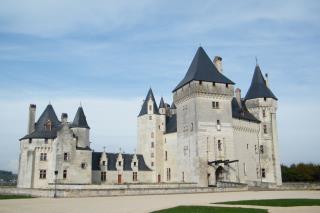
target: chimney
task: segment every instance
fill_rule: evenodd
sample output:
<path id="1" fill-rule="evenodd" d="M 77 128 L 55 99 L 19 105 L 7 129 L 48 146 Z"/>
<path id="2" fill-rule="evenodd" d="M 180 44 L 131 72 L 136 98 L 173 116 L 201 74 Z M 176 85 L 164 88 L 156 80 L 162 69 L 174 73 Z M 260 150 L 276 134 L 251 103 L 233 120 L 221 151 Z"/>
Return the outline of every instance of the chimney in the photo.
<path id="1" fill-rule="evenodd" d="M 214 64 L 219 72 L 222 73 L 223 72 L 222 61 L 222 57 L 218 56 L 215 56 L 214 60 L 213 61 Z"/>
<path id="2" fill-rule="evenodd" d="M 32 133 L 35 129 L 35 121 L 36 109 L 36 105 L 34 104 L 30 104 L 29 109 L 29 114 L 28 129 L 28 134 Z"/>
<path id="3" fill-rule="evenodd" d="M 241 97 L 241 91 L 238 87 L 235 91 L 236 95 L 236 99 L 240 107 L 241 108 L 242 108 Z"/>
<path id="4" fill-rule="evenodd" d="M 61 122 L 63 123 L 67 123 L 68 118 L 68 114 L 66 113 L 62 113 L 61 116 Z"/>
<path id="5" fill-rule="evenodd" d="M 268 73 L 265 73 L 265 82 L 267 87 L 269 88 L 269 84 Z"/>

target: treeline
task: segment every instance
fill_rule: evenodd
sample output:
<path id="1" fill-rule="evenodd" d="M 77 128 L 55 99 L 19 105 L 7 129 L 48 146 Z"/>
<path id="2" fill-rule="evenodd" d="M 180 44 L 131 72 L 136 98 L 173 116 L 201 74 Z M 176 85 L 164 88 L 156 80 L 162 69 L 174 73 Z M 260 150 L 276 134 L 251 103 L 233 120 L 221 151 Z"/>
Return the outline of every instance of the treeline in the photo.
<path id="1" fill-rule="evenodd" d="M 293 164 L 289 166 L 283 165 L 281 165 L 282 179 L 283 182 L 320 182 L 320 164 L 314 164 L 310 163 L 308 164 L 301 163 L 297 164 Z"/>
<path id="2" fill-rule="evenodd" d="M 17 179 L 17 175 L 12 173 L 12 172 L 0 170 L 0 182 L 12 182 L 12 181 Z"/>

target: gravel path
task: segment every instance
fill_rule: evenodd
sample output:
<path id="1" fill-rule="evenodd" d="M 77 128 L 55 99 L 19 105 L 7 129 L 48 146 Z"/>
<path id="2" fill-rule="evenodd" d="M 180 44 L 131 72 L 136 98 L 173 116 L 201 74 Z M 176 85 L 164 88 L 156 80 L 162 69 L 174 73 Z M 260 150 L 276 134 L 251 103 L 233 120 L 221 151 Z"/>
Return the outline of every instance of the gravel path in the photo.
<path id="1" fill-rule="evenodd" d="M 213 205 L 209 203 L 237 200 L 256 199 L 296 198 L 315 198 L 320 199 L 320 191 L 250 191 L 246 192 L 237 192 L 215 193 L 186 194 L 164 195 L 131 196 L 105 197 L 73 198 L 60 198 L 56 199 L 50 198 L 21 199 L 9 200 L 0 200 L 0 213 L 97 213 L 103 212 L 114 213 L 121 213 L 125 212 L 132 213 L 140 213 L 172 207 L 180 205 Z M 253 207 L 256 208 L 262 208 L 269 209 L 269 212 L 274 213 L 283 213 L 288 212 L 292 213 L 299 212 L 320 212 L 320 206 L 315 207 L 288 207 L 284 208 L 280 207 Z"/>

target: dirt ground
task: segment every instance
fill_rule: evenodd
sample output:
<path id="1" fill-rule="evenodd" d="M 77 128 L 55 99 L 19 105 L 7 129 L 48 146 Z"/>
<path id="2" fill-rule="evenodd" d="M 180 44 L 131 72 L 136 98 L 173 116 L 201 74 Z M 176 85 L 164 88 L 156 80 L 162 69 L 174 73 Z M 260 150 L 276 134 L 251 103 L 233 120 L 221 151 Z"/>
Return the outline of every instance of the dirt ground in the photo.
<path id="1" fill-rule="evenodd" d="M 288 198 L 315 198 L 320 199 L 320 191 L 249 191 L 247 192 L 235 192 L 213 193 L 185 194 L 163 195 L 130 196 L 104 197 L 74 198 L 56 198 L 58 199 L 48 198 L 20 199 L 8 200 L 0 200 L 0 213 L 97 213 L 101 212 L 116 213 L 142 213 L 182 205 L 213 205 L 209 203 L 227 201 L 253 199 L 265 199 Z M 269 209 L 269 212 L 274 213 L 283 213 L 287 212 L 294 213 L 315 212 L 320 213 L 320 206 L 315 207 L 254 207 Z"/>

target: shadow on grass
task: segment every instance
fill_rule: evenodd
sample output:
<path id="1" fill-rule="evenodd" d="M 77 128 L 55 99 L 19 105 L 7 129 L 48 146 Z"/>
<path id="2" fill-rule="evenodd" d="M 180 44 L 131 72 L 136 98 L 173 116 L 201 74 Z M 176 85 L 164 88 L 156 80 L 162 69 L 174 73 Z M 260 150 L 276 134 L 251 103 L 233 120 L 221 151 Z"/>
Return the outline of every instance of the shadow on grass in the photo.
<path id="1" fill-rule="evenodd" d="M 265 206 L 282 207 L 286 207 L 305 206 L 320 206 L 320 199 L 266 199 L 264 200 L 249 200 L 233 201 L 217 203 L 213 203 L 215 204 L 219 204 L 238 205 L 246 205 Z"/>
<path id="2" fill-rule="evenodd" d="M 155 213 L 266 213 L 269 211 L 262 209 L 242 208 L 222 207 L 199 206 L 178 206 L 176 207 L 152 212 Z"/>

